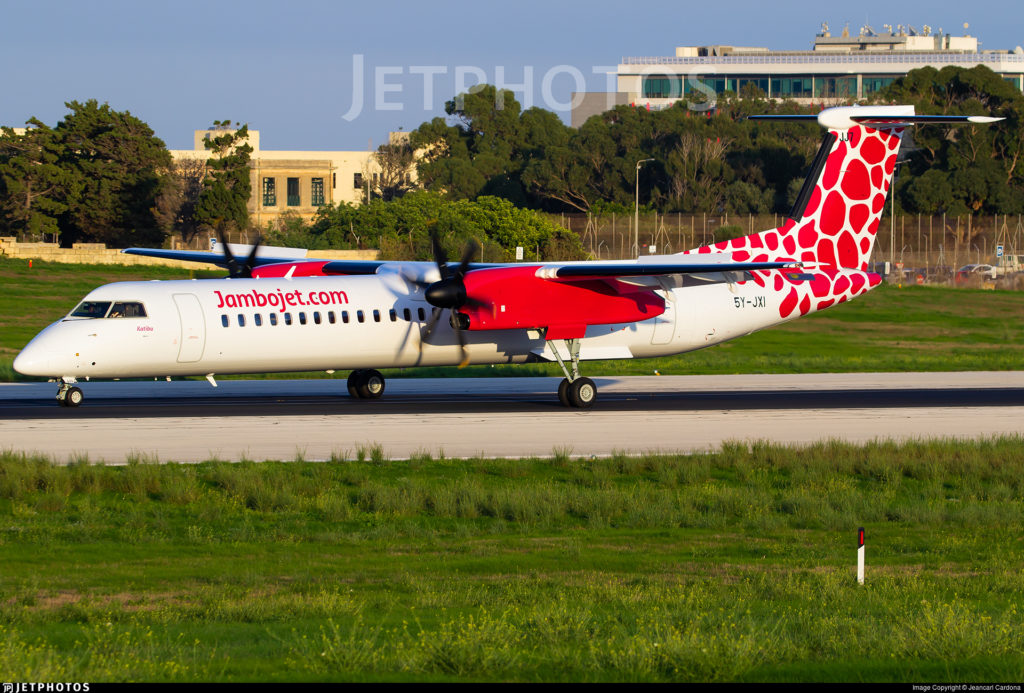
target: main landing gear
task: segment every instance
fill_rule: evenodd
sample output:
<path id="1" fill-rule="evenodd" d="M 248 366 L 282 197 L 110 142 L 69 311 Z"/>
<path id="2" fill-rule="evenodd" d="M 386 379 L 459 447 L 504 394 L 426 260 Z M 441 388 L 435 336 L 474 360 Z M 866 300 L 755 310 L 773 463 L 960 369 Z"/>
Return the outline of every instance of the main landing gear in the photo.
<path id="1" fill-rule="evenodd" d="M 359 369 L 352 372 L 348 377 L 347 386 L 349 393 L 353 398 L 368 399 L 375 399 L 381 397 L 385 388 L 385 380 L 383 376 L 379 371 L 370 369 Z"/>
<path id="2" fill-rule="evenodd" d="M 571 361 L 571 371 L 567 368 L 565 363 L 555 346 L 551 344 L 551 350 L 566 377 L 559 385 L 558 392 L 559 401 L 565 406 L 579 408 L 590 408 L 596 399 L 597 389 L 595 383 L 590 379 L 579 375 L 579 359 L 580 339 L 568 339 L 564 341 L 569 353 Z"/>
<path id="3" fill-rule="evenodd" d="M 61 381 L 56 397 L 59 404 L 66 407 L 78 407 L 84 399 L 84 395 L 81 389 L 73 385 L 77 381 L 72 378 L 68 378 Z"/>

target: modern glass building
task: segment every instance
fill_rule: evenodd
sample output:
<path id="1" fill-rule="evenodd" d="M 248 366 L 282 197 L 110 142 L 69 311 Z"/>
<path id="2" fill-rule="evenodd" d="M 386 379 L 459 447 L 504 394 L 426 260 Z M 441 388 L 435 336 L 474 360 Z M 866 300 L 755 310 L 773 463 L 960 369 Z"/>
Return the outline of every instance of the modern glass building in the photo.
<path id="1" fill-rule="evenodd" d="M 771 98 L 795 99 L 805 103 L 820 102 L 832 105 L 866 99 L 912 69 L 930 66 L 940 69 L 951 64 L 967 68 L 983 64 L 1024 92 L 1024 50 L 1019 46 L 1012 50 L 979 50 L 978 38 L 970 36 L 951 36 L 939 30 L 935 33 L 926 25 L 921 32 L 910 26 L 885 27 L 886 33 L 878 33 L 866 26 L 854 37 L 847 29 L 834 38 L 824 24 L 810 51 L 774 51 L 766 48 L 717 45 L 677 47 L 674 56 L 624 57 L 617 69 L 617 92 L 576 94 L 572 124 L 578 127 L 588 117 L 624 102 L 653 109 L 664 108 L 696 91 L 702 92 L 707 99 L 726 92 L 740 93 L 747 84 L 754 84 Z"/>

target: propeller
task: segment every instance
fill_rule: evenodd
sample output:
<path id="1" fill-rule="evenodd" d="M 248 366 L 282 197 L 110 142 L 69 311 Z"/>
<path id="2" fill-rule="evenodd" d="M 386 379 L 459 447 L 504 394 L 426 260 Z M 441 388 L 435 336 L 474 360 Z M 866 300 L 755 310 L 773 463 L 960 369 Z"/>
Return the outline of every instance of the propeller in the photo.
<path id="1" fill-rule="evenodd" d="M 258 249 L 262 241 L 261 235 L 257 235 L 256 240 L 247 258 L 240 264 L 232 252 L 226 238 L 222 228 L 218 228 L 217 231 L 219 243 L 225 258 L 230 278 L 251 278 L 254 267 Z"/>
<path id="2" fill-rule="evenodd" d="M 457 312 L 458 308 L 475 302 L 467 296 L 464 278 L 470 262 L 479 250 L 479 245 L 471 239 L 464 251 L 459 265 L 454 269 L 449 265 L 447 256 L 441 244 L 437 232 L 432 232 L 431 237 L 432 253 L 440 275 L 440 280 L 432 283 L 415 282 L 425 289 L 425 298 L 434 308 L 421 336 L 420 345 L 421 355 L 423 343 L 429 339 L 446 308 L 451 311 L 450 323 L 455 333 L 462 355 L 460 367 L 468 364 L 469 358 L 461 321 Z"/>

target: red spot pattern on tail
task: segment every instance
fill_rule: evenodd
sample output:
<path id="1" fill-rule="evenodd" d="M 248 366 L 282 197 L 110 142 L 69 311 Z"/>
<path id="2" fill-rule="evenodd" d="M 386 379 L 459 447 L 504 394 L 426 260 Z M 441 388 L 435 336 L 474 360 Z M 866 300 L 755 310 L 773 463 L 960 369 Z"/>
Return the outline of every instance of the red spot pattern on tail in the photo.
<path id="1" fill-rule="evenodd" d="M 881 188 L 884 174 L 883 167 L 879 166 L 874 166 L 871 170 L 871 183 L 874 188 Z"/>
<path id="2" fill-rule="evenodd" d="M 821 182 L 826 190 L 834 188 L 840 177 L 846 156 L 846 144 L 843 142 L 839 142 L 838 147 L 832 152 L 827 160 L 825 167 L 824 175 Z"/>
<path id="3" fill-rule="evenodd" d="M 798 243 L 801 248 L 811 248 L 816 244 L 818 237 L 817 231 L 815 230 L 813 222 L 811 222 L 801 227 L 798 232 Z"/>
<path id="4" fill-rule="evenodd" d="M 871 213 L 868 205 L 864 204 L 853 205 L 850 211 L 849 220 L 850 229 L 855 233 L 859 233 L 865 229 Z"/>
<path id="5" fill-rule="evenodd" d="M 871 193 L 871 184 L 870 175 L 867 168 L 863 162 L 856 160 L 851 161 L 843 176 L 841 188 L 847 197 L 856 200 L 864 200 L 868 199 Z"/>
<path id="6" fill-rule="evenodd" d="M 808 204 L 804 212 L 804 217 L 810 217 L 817 210 L 821 200 L 821 190 L 817 186 L 813 191 L 809 199 Z"/>
<path id="7" fill-rule="evenodd" d="M 747 237 L 725 241 L 691 251 L 699 253 L 731 253 L 734 260 L 741 261 L 756 255 L 758 261 L 800 261 L 809 264 L 805 271 L 815 275 L 811 280 L 782 272 L 767 272 L 754 274 L 777 292 L 788 291 L 779 304 L 780 317 L 787 318 L 846 301 L 877 285 L 881 277 L 866 271 L 869 257 L 891 180 L 902 130 L 886 131 L 863 126 L 856 126 L 845 131 L 833 131 L 837 136 L 820 177 L 799 220 L 787 219 L 780 227 Z"/>
<path id="8" fill-rule="evenodd" d="M 844 231 L 837 241 L 838 261 L 839 266 L 844 267 L 850 267 L 856 265 L 858 257 L 858 247 L 853 235 L 850 231 Z"/>
<path id="9" fill-rule="evenodd" d="M 798 300 L 797 288 L 792 287 L 789 293 L 780 305 L 780 315 L 783 317 L 787 317 L 791 315 L 796 307 Z"/>
<path id="10" fill-rule="evenodd" d="M 809 312 L 810 308 L 810 295 L 804 295 L 800 302 L 800 314 L 805 315 Z"/>
<path id="11" fill-rule="evenodd" d="M 873 137 L 866 140 L 860 148 L 860 154 L 864 161 L 872 165 L 880 163 L 885 156 L 887 147 L 880 138 Z"/>
<path id="12" fill-rule="evenodd" d="M 845 224 L 846 216 L 846 205 L 844 201 L 843 196 L 839 191 L 832 191 L 828 195 L 821 213 L 820 224 L 821 231 L 826 234 L 833 235 L 837 234 Z"/>

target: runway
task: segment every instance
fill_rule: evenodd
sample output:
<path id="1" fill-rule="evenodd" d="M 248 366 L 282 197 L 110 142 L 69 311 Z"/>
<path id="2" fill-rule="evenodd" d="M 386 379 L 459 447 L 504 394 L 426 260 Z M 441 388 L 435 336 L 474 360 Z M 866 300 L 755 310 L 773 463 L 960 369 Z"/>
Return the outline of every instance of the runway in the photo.
<path id="1" fill-rule="evenodd" d="M 804 443 L 833 438 L 856 442 L 940 436 L 973 437 L 1007 434 L 1024 435 L 1024 372 L 905 373 L 627 377 L 595 378 L 600 394 L 592 410 L 563 409 L 554 395 L 559 378 L 500 378 L 390 379 L 382 400 L 353 400 L 347 396 L 344 379 L 221 381 L 216 389 L 204 381 L 83 383 L 86 402 L 76 410 L 56 406 L 56 384 L 0 384 L 0 448 L 44 453 L 59 462 L 82 458 L 119 464 L 132 455 L 163 461 L 193 462 L 211 459 L 236 460 L 349 458 L 376 445 L 393 460 L 424 453 L 454 457 L 500 457 L 547 456 L 557 449 L 578 456 L 707 450 L 732 440 Z"/>

